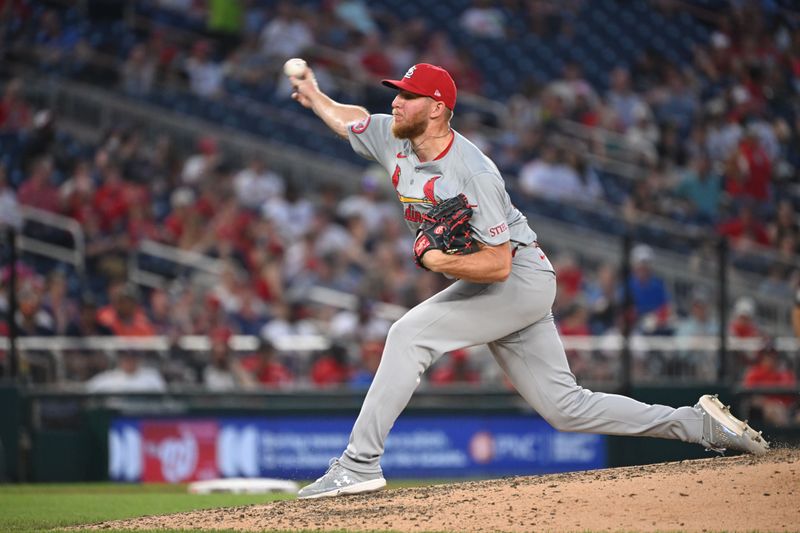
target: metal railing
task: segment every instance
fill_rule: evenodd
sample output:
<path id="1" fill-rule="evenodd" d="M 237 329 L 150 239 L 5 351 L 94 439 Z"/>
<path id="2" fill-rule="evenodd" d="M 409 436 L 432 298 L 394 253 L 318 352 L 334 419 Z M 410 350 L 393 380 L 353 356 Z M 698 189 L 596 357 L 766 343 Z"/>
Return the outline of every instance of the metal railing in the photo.
<path id="1" fill-rule="evenodd" d="M 85 237 L 82 227 L 75 219 L 26 205 L 20 205 L 20 211 L 23 223 L 23 230 L 17 240 L 18 248 L 22 251 L 46 257 L 72 265 L 81 276 L 85 273 L 85 258 L 86 250 Z M 25 235 L 25 224 L 36 223 L 60 231 L 69 233 L 74 247 L 70 248 L 58 244 L 54 244 Z"/>
<path id="2" fill-rule="evenodd" d="M 635 335 L 629 338 L 634 367 L 633 376 L 635 383 L 710 383 L 718 381 L 720 339 L 716 337 L 649 336 Z M 65 358 L 70 354 L 102 353 L 111 361 L 115 360 L 119 352 L 130 351 L 153 354 L 157 360 L 168 362 L 173 347 L 188 352 L 207 353 L 211 345 L 209 336 L 192 335 L 172 339 L 166 336 L 132 337 L 99 336 L 82 338 L 70 337 L 21 337 L 17 341 L 20 357 L 25 360 L 31 357 L 48 361 L 47 375 L 52 377 L 52 384 L 63 383 L 66 378 Z M 562 341 L 575 374 L 581 382 L 597 385 L 608 390 L 618 387 L 621 381 L 620 360 L 625 340 L 619 333 L 600 336 L 563 336 Z M 304 353 L 325 351 L 332 346 L 332 339 L 323 335 L 291 335 L 274 339 L 275 349 L 285 353 Z M 774 340 L 774 347 L 796 372 L 800 370 L 800 343 L 796 337 L 779 337 Z M 730 337 L 725 341 L 730 354 L 755 354 L 762 346 L 762 340 Z M 233 335 L 227 343 L 234 354 L 247 354 L 256 350 L 260 341 L 258 337 L 247 335 Z M 482 358 L 488 351 L 477 347 L 472 350 L 484 360 L 478 361 L 474 356 L 472 362 L 478 366 L 491 363 L 491 357 Z M 0 337 L 0 352 L 8 349 L 10 340 L 6 337 Z M 738 368 L 725 378 L 735 382 Z"/>

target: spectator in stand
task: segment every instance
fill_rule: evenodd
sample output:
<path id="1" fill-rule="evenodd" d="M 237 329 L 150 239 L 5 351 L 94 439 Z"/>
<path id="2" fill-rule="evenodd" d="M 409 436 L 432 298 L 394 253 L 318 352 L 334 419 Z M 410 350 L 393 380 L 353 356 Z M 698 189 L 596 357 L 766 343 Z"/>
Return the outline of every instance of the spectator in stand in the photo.
<path id="1" fill-rule="evenodd" d="M 685 202 L 680 208 L 682 214 L 681 218 L 687 222 L 705 225 L 715 224 L 718 220 L 720 203 L 722 198 L 722 178 L 714 172 L 709 158 L 703 154 L 698 154 L 690 160 L 689 166 L 675 190 L 675 194 Z"/>
<path id="2" fill-rule="evenodd" d="M 360 347 L 360 359 L 359 363 L 352 371 L 349 381 L 350 387 L 358 389 L 365 389 L 369 387 L 376 373 L 381 359 L 384 346 L 384 341 L 371 340 L 362 343 Z"/>
<path id="3" fill-rule="evenodd" d="M 406 25 L 389 28 L 389 33 L 385 47 L 387 55 L 392 62 L 392 72 L 396 75 L 400 75 L 407 66 L 414 63 L 417 52 L 414 45 L 419 43 L 414 42 L 411 34 L 407 30 L 409 25 L 405 24 Z"/>
<path id="4" fill-rule="evenodd" d="M 212 55 L 211 42 L 204 40 L 194 42 L 191 55 L 185 62 L 183 67 L 188 77 L 190 91 L 198 96 L 206 98 L 220 98 L 224 92 L 223 84 L 224 74 L 222 64 L 213 59 Z"/>
<path id="5" fill-rule="evenodd" d="M 38 61 L 47 66 L 57 68 L 66 64 L 80 39 L 77 25 L 65 30 L 56 10 L 48 9 L 42 15 L 34 40 L 35 51 Z"/>
<path id="6" fill-rule="evenodd" d="M 279 198 L 284 195 L 285 185 L 283 178 L 275 172 L 269 169 L 262 156 L 254 156 L 250 161 L 247 167 L 238 172 L 233 179 L 233 184 L 237 200 L 241 206 L 258 211 L 271 200 L 275 198 Z"/>
<path id="7" fill-rule="evenodd" d="M 584 302 L 580 299 L 576 299 L 569 304 L 560 314 L 557 325 L 560 333 L 563 337 L 578 336 L 588 336 L 592 334 L 589 325 L 589 312 Z M 592 372 L 592 363 L 589 352 L 569 349 L 565 352 L 569 361 L 571 371 L 580 379 L 586 376 Z"/>
<path id="8" fill-rule="evenodd" d="M 12 78 L 6 85 L 0 105 L 0 133 L 13 133 L 26 131 L 32 126 L 32 113 L 29 105 L 24 98 L 22 90 L 22 80 L 19 78 Z"/>
<path id="9" fill-rule="evenodd" d="M 246 370 L 238 359 L 232 352 L 229 345 L 231 334 L 230 330 L 223 328 L 217 328 L 209 334 L 210 346 L 209 360 L 202 373 L 202 383 L 209 391 L 216 392 L 234 391 L 253 388 L 256 384 L 253 376 Z"/>
<path id="10" fill-rule="evenodd" d="M 678 320 L 675 331 L 675 335 L 684 337 L 697 336 L 715 336 L 719 335 L 719 323 L 715 313 L 712 307 L 711 295 L 707 289 L 699 287 L 692 291 L 690 299 L 690 306 L 688 316 Z"/>
<path id="11" fill-rule="evenodd" d="M 562 70 L 561 77 L 555 80 L 548 85 L 547 90 L 552 93 L 558 96 L 569 110 L 574 110 L 579 102 L 579 98 L 582 98 L 588 108 L 595 108 L 599 103 L 599 98 L 593 87 L 585 78 L 580 63 L 573 61 L 567 61 Z"/>
<path id="12" fill-rule="evenodd" d="M 426 44 L 425 49 L 422 53 L 420 60 L 431 64 L 440 66 L 448 70 L 456 70 L 458 66 L 458 53 L 456 48 L 445 31 L 441 30 L 435 30 L 430 34 Z"/>
<path id="13" fill-rule="evenodd" d="M 61 199 L 58 188 L 53 182 L 53 174 L 54 168 L 52 159 L 48 157 L 42 157 L 35 162 L 31 171 L 29 178 L 22 183 L 17 192 L 17 199 L 20 204 L 56 213 L 61 212 Z"/>
<path id="14" fill-rule="evenodd" d="M 6 167 L 0 164 L 0 230 L 5 230 L 7 227 L 20 228 L 22 224 L 22 220 L 16 193 L 8 181 Z"/>
<path id="15" fill-rule="evenodd" d="M 650 114 L 649 108 L 641 96 L 633 91 L 631 84 L 629 71 L 625 68 L 621 66 L 617 66 L 611 72 L 609 76 L 610 82 L 610 86 L 605 98 L 606 101 L 615 114 L 620 131 L 625 132 L 630 126 L 634 124 L 637 114 L 643 112 Z"/>
<path id="16" fill-rule="evenodd" d="M 380 30 L 374 19 L 373 10 L 371 10 L 367 3 L 362 0 L 332 0 L 330 3 L 330 8 L 337 18 L 340 23 L 344 25 L 349 29 L 364 35 L 378 33 Z"/>
<path id="17" fill-rule="evenodd" d="M 556 313 L 569 307 L 578 296 L 581 290 L 584 279 L 584 272 L 575 255 L 568 252 L 563 252 L 554 257 L 553 263 L 559 274 L 557 284 L 556 299 L 553 306 Z"/>
<path id="18" fill-rule="evenodd" d="M 242 366 L 249 372 L 250 372 L 259 386 L 267 388 L 282 387 L 292 384 L 294 379 L 289 369 L 279 360 L 277 351 L 273 345 L 265 339 L 261 339 L 257 348 L 254 354 L 242 360 Z"/>
<path id="19" fill-rule="evenodd" d="M 718 320 L 714 311 L 710 292 L 702 287 L 698 287 L 693 290 L 690 299 L 690 305 L 688 315 L 678 320 L 675 329 L 676 343 L 680 343 L 695 337 L 716 337 L 720 334 Z M 717 375 L 716 353 L 709 350 L 697 350 L 688 348 L 675 354 L 673 367 L 678 375 L 690 375 L 696 378 L 716 379 Z"/>
<path id="20" fill-rule="evenodd" d="M 382 37 L 378 32 L 362 35 L 360 44 L 355 52 L 359 67 L 363 70 L 365 77 L 364 82 L 369 82 L 369 78 L 385 78 L 393 75 L 394 71 L 392 62 L 385 50 Z"/>
<path id="21" fill-rule="evenodd" d="M 116 367 L 93 376 L 86 384 L 86 390 L 90 393 L 114 393 L 118 394 L 133 393 L 161 393 L 166 392 L 167 386 L 160 372 L 155 368 L 143 365 L 144 354 L 129 350 L 121 350 L 117 355 Z"/>
<path id="22" fill-rule="evenodd" d="M 97 305 L 92 297 L 86 296 L 80 300 L 77 312 L 72 318 L 63 335 L 71 337 L 90 337 L 109 336 L 113 335 L 113 331 L 99 322 L 97 318 Z M 108 358 L 104 352 L 85 349 L 69 350 L 64 353 L 67 377 L 79 381 L 84 381 L 101 371 L 108 369 Z"/>
<path id="23" fill-rule="evenodd" d="M 441 363 L 431 370 L 429 374 L 429 382 L 433 385 L 440 386 L 445 385 L 468 384 L 479 384 L 481 380 L 480 372 L 473 368 L 469 360 L 469 355 L 466 349 L 461 349 L 450 352 L 441 358 Z"/>
<path id="24" fill-rule="evenodd" d="M 122 234 L 127 226 L 127 218 L 132 196 L 129 190 L 132 186 L 124 180 L 121 170 L 115 163 L 108 163 L 102 172 L 102 182 L 96 189 L 92 203 L 100 230 L 105 234 Z"/>
<path id="25" fill-rule="evenodd" d="M 661 136 L 661 132 L 653 117 L 644 106 L 637 106 L 634 110 L 634 121 L 625 133 L 625 139 L 632 151 L 641 153 L 637 161 L 642 165 L 648 167 L 654 167 L 658 164 L 659 160 L 658 146 L 660 146 Z"/>
<path id="26" fill-rule="evenodd" d="M 584 286 L 583 296 L 590 314 L 589 319 L 590 330 L 592 335 L 601 335 L 614 327 L 621 309 L 621 288 L 618 282 L 617 269 L 613 264 L 603 263 L 595 272 L 594 278 L 588 279 Z"/>
<path id="27" fill-rule="evenodd" d="M 64 335 L 72 317 L 76 316 L 77 312 L 77 307 L 74 301 L 69 297 L 68 290 L 68 281 L 66 273 L 62 270 L 57 269 L 47 273 L 45 291 L 42 300 L 42 309 L 46 311 L 53 319 L 53 330 L 56 335 Z"/>
<path id="28" fill-rule="evenodd" d="M 476 61 L 468 48 L 459 48 L 456 53 L 450 72 L 459 89 L 463 93 L 481 94 L 483 86 L 484 77 L 481 70 L 477 66 Z M 412 60 L 405 64 L 413 63 Z"/>
<path id="29" fill-rule="evenodd" d="M 540 156 L 523 166 L 520 172 L 518 184 L 522 193 L 534 198 L 542 198 L 552 200 L 566 200 L 571 201 L 579 199 L 572 195 L 578 186 L 580 179 L 576 171 L 565 163 L 564 152 L 552 142 L 547 142 L 543 148 Z"/>
<path id="30" fill-rule="evenodd" d="M 758 247 L 767 247 L 770 243 L 766 227 L 762 223 L 757 216 L 750 202 L 744 202 L 739 205 L 737 216 L 718 225 L 717 230 L 718 234 L 724 237 L 727 237 L 733 250 L 742 253 L 746 253 Z"/>
<path id="31" fill-rule="evenodd" d="M 53 336 L 56 332 L 55 327 L 56 327 L 54 318 L 42 305 L 42 293 L 41 284 L 33 280 L 29 280 L 22 283 L 18 291 L 18 312 L 16 318 L 18 335 L 23 336 Z"/>
<path id="32" fill-rule="evenodd" d="M 800 223 L 798 223 L 798 216 L 796 212 L 792 201 L 786 197 L 778 201 L 777 210 L 775 218 L 768 223 L 766 230 L 771 244 L 777 247 L 784 237 L 791 236 L 797 240 L 800 239 Z"/>
<path id="33" fill-rule="evenodd" d="M 736 151 L 732 154 L 725 186 L 726 191 L 733 199 L 749 199 L 758 202 L 766 207 L 771 198 L 772 164 L 768 155 L 758 137 L 754 128 L 747 127 Z"/>
<path id="34" fill-rule="evenodd" d="M 154 57 L 148 54 L 147 46 L 141 43 L 134 46 L 131 50 L 128 57 L 121 70 L 121 86 L 123 91 L 130 96 L 145 96 L 149 94 L 153 88 L 156 74 L 157 65 Z"/>
<path id="35" fill-rule="evenodd" d="M 311 366 L 310 375 L 311 380 L 314 385 L 320 387 L 334 387 L 347 383 L 350 377 L 350 368 L 347 359 L 347 351 L 345 347 L 335 344 L 328 350 L 321 353 Z"/>
<path id="36" fill-rule="evenodd" d="M 774 345 L 769 342 L 756 354 L 756 362 L 745 371 L 742 381 L 743 388 L 752 389 L 775 387 L 795 388 L 797 384 L 797 378 L 795 373 L 780 356 Z M 793 412 L 798 406 L 798 394 L 767 394 L 751 396 L 751 419 L 760 415 L 764 422 L 772 426 L 785 426 L 791 424 Z"/>
<path id="37" fill-rule="evenodd" d="M 331 318 L 328 333 L 335 341 L 344 345 L 355 345 L 360 346 L 367 342 L 384 342 L 392 322 L 376 316 L 374 303 L 365 299 L 361 299 L 357 311 L 343 310 L 337 313 Z"/>
<path id="38" fill-rule="evenodd" d="M 292 57 L 302 57 L 304 51 L 314 45 L 314 35 L 309 25 L 303 17 L 301 6 L 297 6 L 289 1 L 283 0 L 277 4 L 274 15 L 266 24 L 260 34 L 260 41 L 262 53 L 271 59 L 283 61 Z"/>
<path id="39" fill-rule="evenodd" d="M 634 247 L 631 253 L 632 271 L 631 276 L 628 281 L 633 301 L 635 316 L 635 325 L 642 332 L 648 334 L 664 334 L 671 331 L 671 300 L 663 280 L 653 272 L 653 266 L 655 255 L 651 247 L 644 244 L 639 244 Z"/>
<path id="40" fill-rule="evenodd" d="M 100 336 L 109 336 L 114 335 L 114 331 L 98 320 L 98 308 L 94 299 L 90 296 L 84 296 L 80 301 L 77 313 L 73 317 L 67 327 L 65 333 L 66 336 L 77 337 Z"/>
<path id="41" fill-rule="evenodd" d="M 82 225 L 86 223 L 90 218 L 96 216 L 92 204 L 96 191 L 96 187 L 92 175 L 92 168 L 90 162 L 86 160 L 77 160 L 70 176 L 59 188 L 63 214 L 74 219 Z"/>
<path id="42" fill-rule="evenodd" d="M 672 122 L 681 137 L 685 137 L 689 132 L 699 106 L 697 95 L 683 71 L 672 65 L 668 65 L 665 69 L 665 83 L 661 84 L 658 89 L 651 91 L 649 100 L 654 109 L 657 122 Z"/>
<path id="43" fill-rule="evenodd" d="M 135 287 L 125 282 L 117 282 L 110 287 L 108 292 L 111 304 L 98 309 L 98 322 L 109 328 L 116 336 L 150 336 L 155 335 L 155 330 L 144 310 L 139 303 L 139 294 Z"/>
<path id="44" fill-rule="evenodd" d="M 282 340 L 292 336 L 318 335 L 319 331 L 313 322 L 307 318 L 307 311 L 304 305 L 299 302 L 293 302 L 289 304 L 281 302 L 277 302 L 272 308 L 273 317 L 265 325 L 261 330 L 260 336 L 274 344 L 280 346 Z"/>
<path id="45" fill-rule="evenodd" d="M 756 309 L 754 300 L 749 297 L 740 297 L 735 303 L 729 326 L 729 334 L 734 337 L 743 338 L 756 338 L 762 336 L 761 330 L 755 319 L 755 313 Z"/>
<path id="46" fill-rule="evenodd" d="M 506 25 L 505 16 L 501 9 L 493 5 L 492 0 L 473 0 L 472 5 L 464 11 L 459 20 L 460 27 L 474 37 L 480 38 L 501 39 L 505 37 L 505 29 Z"/>
<path id="47" fill-rule="evenodd" d="M 220 162 L 221 158 L 217 141 L 214 137 L 208 136 L 202 136 L 197 143 L 197 152 L 186 159 L 181 174 L 182 183 L 191 186 L 197 186 L 211 176 Z"/>

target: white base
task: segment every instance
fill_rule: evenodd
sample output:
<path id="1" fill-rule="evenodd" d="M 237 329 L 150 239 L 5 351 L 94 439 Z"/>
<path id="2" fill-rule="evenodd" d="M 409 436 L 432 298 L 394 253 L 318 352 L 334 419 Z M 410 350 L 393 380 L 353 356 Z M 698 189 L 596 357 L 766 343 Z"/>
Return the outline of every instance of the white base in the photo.
<path id="1" fill-rule="evenodd" d="M 188 485 L 188 492 L 194 494 L 225 493 L 250 494 L 279 493 L 286 493 L 293 494 L 297 492 L 299 486 L 293 481 L 268 478 L 225 478 L 223 479 L 217 479 L 193 482 Z"/>

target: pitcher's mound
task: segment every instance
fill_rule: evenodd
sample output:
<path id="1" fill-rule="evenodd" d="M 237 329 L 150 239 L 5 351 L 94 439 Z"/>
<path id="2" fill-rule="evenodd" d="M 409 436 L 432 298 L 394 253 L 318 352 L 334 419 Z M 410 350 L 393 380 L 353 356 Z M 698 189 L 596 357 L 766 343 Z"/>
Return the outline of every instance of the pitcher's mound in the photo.
<path id="1" fill-rule="evenodd" d="M 126 529 L 232 529 L 244 531 L 292 531 L 296 530 L 497 532 L 506 531 L 797 531 L 800 526 L 800 449 L 774 450 L 763 457 L 740 456 L 581 472 L 391 490 L 360 496 L 284 501 L 261 505 L 193 512 L 103 523 L 99 526 Z"/>

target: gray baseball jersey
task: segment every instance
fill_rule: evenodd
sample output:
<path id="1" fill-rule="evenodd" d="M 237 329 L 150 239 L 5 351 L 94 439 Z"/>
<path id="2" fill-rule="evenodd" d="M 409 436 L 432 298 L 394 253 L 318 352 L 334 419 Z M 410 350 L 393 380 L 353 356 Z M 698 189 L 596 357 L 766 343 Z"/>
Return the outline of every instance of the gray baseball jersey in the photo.
<path id="1" fill-rule="evenodd" d="M 358 154 L 376 161 L 387 170 L 404 210 L 404 216 L 411 230 L 416 233 L 423 214 L 439 201 L 464 193 L 474 211 L 470 222 L 475 238 L 488 245 L 499 245 L 509 240 L 526 245 L 536 241 L 536 235 L 528 225 L 525 216 L 514 207 L 505 188 L 505 184 L 495 164 L 468 140 L 455 131 L 451 143 L 434 161 L 420 162 L 413 150 L 410 141 L 397 139 L 391 134 L 392 116 L 378 113 L 349 128 L 349 138 L 352 146 Z"/>
<path id="2" fill-rule="evenodd" d="M 525 218 L 511 203 L 498 170 L 492 162 L 465 138 L 455 132 L 451 145 L 434 161 L 419 162 L 408 141 L 395 139 L 391 131 L 392 116 L 375 114 L 349 129 L 349 139 L 356 152 L 381 164 L 389 172 L 411 229 L 418 227 L 420 215 L 437 201 L 464 193 L 476 209 L 471 224 L 478 239 L 493 246 L 510 240 L 516 244 L 511 273 L 504 282 L 476 283 L 460 280 L 406 312 L 390 329 L 379 368 L 365 399 L 340 463 L 352 471 L 366 473 L 379 472 L 385 441 L 395 421 L 405 407 L 427 368 L 446 352 L 485 343 L 521 396 L 550 424 L 563 431 L 649 436 L 700 442 L 703 430 L 702 413 L 695 408 L 645 404 L 624 396 L 593 392 L 578 386 L 571 371 L 550 310 L 557 290 L 554 269 L 535 241 L 536 235 L 528 226 Z"/>

